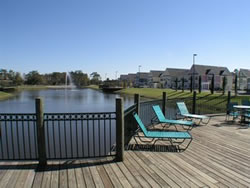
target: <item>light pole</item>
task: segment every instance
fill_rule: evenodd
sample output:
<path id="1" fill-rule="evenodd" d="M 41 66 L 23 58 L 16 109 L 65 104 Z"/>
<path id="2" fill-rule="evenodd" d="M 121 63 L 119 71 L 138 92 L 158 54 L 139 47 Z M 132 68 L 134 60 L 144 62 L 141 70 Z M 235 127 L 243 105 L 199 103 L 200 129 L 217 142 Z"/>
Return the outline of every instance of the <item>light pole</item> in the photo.
<path id="1" fill-rule="evenodd" d="M 139 72 L 139 77 L 138 82 L 138 86 L 140 86 L 140 71 L 141 65 L 138 66 Z"/>
<path id="2" fill-rule="evenodd" d="M 198 54 L 193 54 L 193 65 L 192 78 L 193 82 L 192 80 L 192 87 L 194 92 L 195 86 L 194 88 L 195 84 L 195 78 L 194 80 L 195 71 L 195 58 L 197 55 Z"/>

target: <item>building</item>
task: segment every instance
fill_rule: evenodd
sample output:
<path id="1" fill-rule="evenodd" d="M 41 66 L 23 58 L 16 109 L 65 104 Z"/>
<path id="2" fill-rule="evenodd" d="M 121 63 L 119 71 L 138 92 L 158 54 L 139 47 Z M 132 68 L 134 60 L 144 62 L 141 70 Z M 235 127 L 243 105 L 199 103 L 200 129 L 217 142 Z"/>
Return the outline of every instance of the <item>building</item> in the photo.
<path id="1" fill-rule="evenodd" d="M 163 88 L 169 88 L 176 89 L 176 85 L 178 89 L 182 89 L 183 79 L 184 81 L 184 89 L 187 89 L 189 87 L 188 84 L 188 74 L 189 70 L 187 69 L 181 69 L 171 68 L 167 68 L 160 76 L 160 82 Z"/>
<path id="2" fill-rule="evenodd" d="M 136 74 L 130 73 L 131 74 L 124 75 L 120 75 L 119 81 L 123 83 L 125 86 L 129 87 L 133 87 L 136 81 Z"/>
<path id="3" fill-rule="evenodd" d="M 135 87 L 149 87 L 148 82 L 149 84 L 149 73 L 147 72 L 137 72 L 136 75 L 135 83 Z"/>
<path id="4" fill-rule="evenodd" d="M 153 70 L 152 70 L 149 72 L 148 85 L 149 87 L 154 88 L 161 88 L 160 79 L 161 74 L 165 71 Z"/>
<path id="5" fill-rule="evenodd" d="M 232 88 L 232 81 L 233 77 L 229 70 L 225 67 L 221 67 L 204 65 L 199 65 L 195 64 L 194 66 L 193 64 L 188 74 L 189 78 L 189 84 L 191 81 L 191 77 L 195 78 L 194 79 L 193 86 L 191 86 L 195 89 L 198 89 L 199 87 L 199 78 L 201 75 L 201 82 L 202 90 L 209 90 L 211 86 L 212 79 L 214 76 L 215 84 L 214 86 L 215 90 L 219 90 L 223 88 L 223 80 L 225 76 L 226 78 L 226 90 L 231 90 Z"/>
<path id="6" fill-rule="evenodd" d="M 240 69 L 239 73 L 238 82 L 238 86 L 240 90 L 248 90 L 249 92 L 250 88 L 250 70 L 246 69 Z"/>

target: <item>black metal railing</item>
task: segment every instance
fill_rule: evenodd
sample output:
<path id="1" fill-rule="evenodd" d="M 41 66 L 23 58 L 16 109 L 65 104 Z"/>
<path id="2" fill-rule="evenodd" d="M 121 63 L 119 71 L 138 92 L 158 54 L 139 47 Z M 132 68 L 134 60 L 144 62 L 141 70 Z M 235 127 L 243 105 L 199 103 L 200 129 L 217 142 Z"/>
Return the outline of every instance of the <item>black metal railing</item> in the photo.
<path id="1" fill-rule="evenodd" d="M 37 145 L 37 139 L 36 118 L 36 114 L 0 114 L 0 160 L 38 160 Z"/>
<path id="2" fill-rule="evenodd" d="M 115 129 L 116 112 L 104 112 L 102 113 L 44 113 L 44 119 L 45 133 L 46 147 L 47 159 L 64 159 L 85 158 L 96 157 L 113 156 L 116 154 L 112 149 L 114 146 L 116 138 Z"/>
<path id="3" fill-rule="evenodd" d="M 150 101 L 142 102 L 140 104 L 140 110 L 139 115 L 145 126 L 149 126 L 152 125 L 152 120 L 155 116 L 155 112 L 154 114 L 152 106 L 157 105 L 159 105 L 162 109 L 162 100 L 154 100 Z"/>
<path id="4" fill-rule="evenodd" d="M 136 106 L 135 104 L 131 106 L 124 111 L 124 125 L 125 129 L 124 132 L 125 144 L 126 146 L 129 142 L 131 138 L 134 134 L 135 130 L 137 129 L 137 125 L 134 119 L 133 114 L 136 110 Z"/>

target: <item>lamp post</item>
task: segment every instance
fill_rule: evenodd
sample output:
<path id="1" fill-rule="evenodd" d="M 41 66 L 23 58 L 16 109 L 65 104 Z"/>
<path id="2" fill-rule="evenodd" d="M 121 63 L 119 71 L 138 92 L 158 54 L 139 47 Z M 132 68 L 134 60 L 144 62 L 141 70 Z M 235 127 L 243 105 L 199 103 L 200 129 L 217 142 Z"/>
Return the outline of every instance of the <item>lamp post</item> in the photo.
<path id="1" fill-rule="evenodd" d="M 194 92 L 195 86 L 195 81 L 194 77 L 195 73 L 195 58 L 197 55 L 198 54 L 193 54 L 193 65 L 192 78 L 193 82 L 192 80 L 192 86 Z"/>
<path id="2" fill-rule="evenodd" d="M 138 86 L 139 88 L 140 86 L 140 71 L 141 65 L 139 65 L 138 67 L 139 71 L 138 69 L 139 73 Z"/>

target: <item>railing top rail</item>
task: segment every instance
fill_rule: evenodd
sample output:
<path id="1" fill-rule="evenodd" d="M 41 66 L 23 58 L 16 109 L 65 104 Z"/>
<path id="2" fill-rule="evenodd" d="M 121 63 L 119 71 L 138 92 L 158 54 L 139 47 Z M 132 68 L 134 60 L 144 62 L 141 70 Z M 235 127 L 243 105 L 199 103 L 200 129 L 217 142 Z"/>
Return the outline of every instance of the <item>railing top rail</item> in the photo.
<path id="1" fill-rule="evenodd" d="M 34 113 L 0 113 L 0 116 L 33 116 L 37 114 Z"/>
<path id="2" fill-rule="evenodd" d="M 116 112 L 95 112 L 81 113 L 77 112 L 79 113 L 44 113 L 44 115 L 96 115 L 111 114 L 116 114 Z"/>
<path id="3" fill-rule="evenodd" d="M 148 101 L 140 102 L 141 106 L 143 104 L 150 104 L 156 102 L 162 102 L 162 99 L 157 99 Z"/>
<path id="4" fill-rule="evenodd" d="M 134 111 L 136 108 L 136 104 L 135 104 L 131 106 L 126 109 L 125 108 L 124 115 L 125 116 L 130 113 Z"/>

